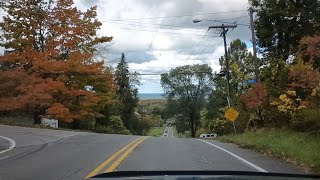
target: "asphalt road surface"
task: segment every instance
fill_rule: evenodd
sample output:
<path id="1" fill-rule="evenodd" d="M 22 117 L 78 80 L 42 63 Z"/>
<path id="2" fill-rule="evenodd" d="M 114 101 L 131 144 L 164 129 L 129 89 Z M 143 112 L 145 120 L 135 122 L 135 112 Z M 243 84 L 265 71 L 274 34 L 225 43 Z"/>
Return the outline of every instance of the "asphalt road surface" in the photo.
<path id="1" fill-rule="evenodd" d="M 4 126 L 0 125 L 0 135 L 11 139 L 15 142 L 15 146 L 12 150 L 2 153 L 0 150 L 0 179 L 80 179 L 89 178 L 94 175 L 104 172 L 121 171 L 174 170 L 228 170 L 273 172 L 292 173 L 304 173 L 301 169 L 294 166 L 283 161 L 268 157 L 249 150 L 240 149 L 233 145 L 210 140 L 187 139 L 160 137 L 147 137 L 120 135 L 113 135 L 68 131 L 39 129 Z M 173 129 L 168 128 L 169 136 Z"/>
<path id="2" fill-rule="evenodd" d="M 166 127 L 163 134 L 163 137 L 172 138 L 174 137 L 173 132 L 173 131 L 172 127 Z"/>

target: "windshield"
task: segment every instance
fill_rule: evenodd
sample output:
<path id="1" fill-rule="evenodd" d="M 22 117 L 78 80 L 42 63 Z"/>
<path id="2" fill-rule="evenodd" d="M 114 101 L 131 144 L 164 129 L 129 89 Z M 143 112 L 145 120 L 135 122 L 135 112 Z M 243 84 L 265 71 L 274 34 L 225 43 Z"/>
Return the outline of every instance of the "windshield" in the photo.
<path id="1" fill-rule="evenodd" d="M 202 177 L 200 171 L 211 172 L 204 175 L 223 175 L 245 178 L 274 173 L 283 173 L 282 178 L 297 174 L 309 175 L 320 173 L 320 33 L 320 2 L 307 0 L 246 0 L 223 1 L 219 0 L 47 0 L 0 0 L 0 179 L 85 179 L 106 173 L 127 172 L 129 176 L 151 176 L 155 175 L 181 177 L 187 176 Z M 142 173 L 133 175 L 129 171 Z"/>

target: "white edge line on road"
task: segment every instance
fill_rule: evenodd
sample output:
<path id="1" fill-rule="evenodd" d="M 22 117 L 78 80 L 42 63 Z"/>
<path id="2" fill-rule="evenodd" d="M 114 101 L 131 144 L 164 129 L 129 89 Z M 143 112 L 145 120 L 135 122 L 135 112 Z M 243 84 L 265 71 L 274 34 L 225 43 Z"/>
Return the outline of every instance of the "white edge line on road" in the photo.
<path id="1" fill-rule="evenodd" d="M 225 152 L 236 158 L 246 164 L 257 170 L 261 172 L 269 172 L 264 169 L 252 163 L 237 155 L 223 148 L 221 148 L 221 147 L 214 144 L 201 139 L 196 139 L 198 140 L 208 144 Z"/>
<path id="2" fill-rule="evenodd" d="M 3 160 L 10 157 L 11 156 L 3 156 L 5 157 L 1 157 L 0 160 Z"/>
<path id="3" fill-rule="evenodd" d="M 0 150 L 0 154 L 11 150 L 16 146 L 16 142 L 12 139 L 8 138 L 9 137 L 0 136 L 0 138 L 2 138 L 8 140 L 10 143 L 10 147 L 8 149 L 1 151 Z"/>

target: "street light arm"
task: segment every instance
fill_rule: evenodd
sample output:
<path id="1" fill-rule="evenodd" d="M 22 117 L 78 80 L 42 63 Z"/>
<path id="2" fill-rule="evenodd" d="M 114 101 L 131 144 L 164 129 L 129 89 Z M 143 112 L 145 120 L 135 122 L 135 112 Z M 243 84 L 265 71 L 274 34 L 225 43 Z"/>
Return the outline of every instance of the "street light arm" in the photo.
<path id="1" fill-rule="evenodd" d="M 215 26 L 210 26 L 208 27 L 209 29 L 214 28 L 233 28 L 237 27 L 236 23 L 235 25 L 229 25 Z"/>

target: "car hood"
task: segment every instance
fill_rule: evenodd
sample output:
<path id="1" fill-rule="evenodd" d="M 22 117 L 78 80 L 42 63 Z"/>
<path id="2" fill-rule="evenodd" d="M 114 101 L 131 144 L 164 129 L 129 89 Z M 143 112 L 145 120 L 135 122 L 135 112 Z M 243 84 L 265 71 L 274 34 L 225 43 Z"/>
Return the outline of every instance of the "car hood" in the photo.
<path id="1" fill-rule="evenodd" d="M 224 180 L 235 179 L 239 180 L 250 179 L 258 179 L 269 180 L 278 179 L 283 180 L 287 179 L 291 180 L 315 179 L 319 179 L 320 177 L 319 175 L 295 174 L 273 173 L 256 172 L 238 171 L 118 171 L 114 172 L 99 174 L 90 178 L 93 179 L 124 179 L 122 178 L 129 179 L 215 179 Z"/>

